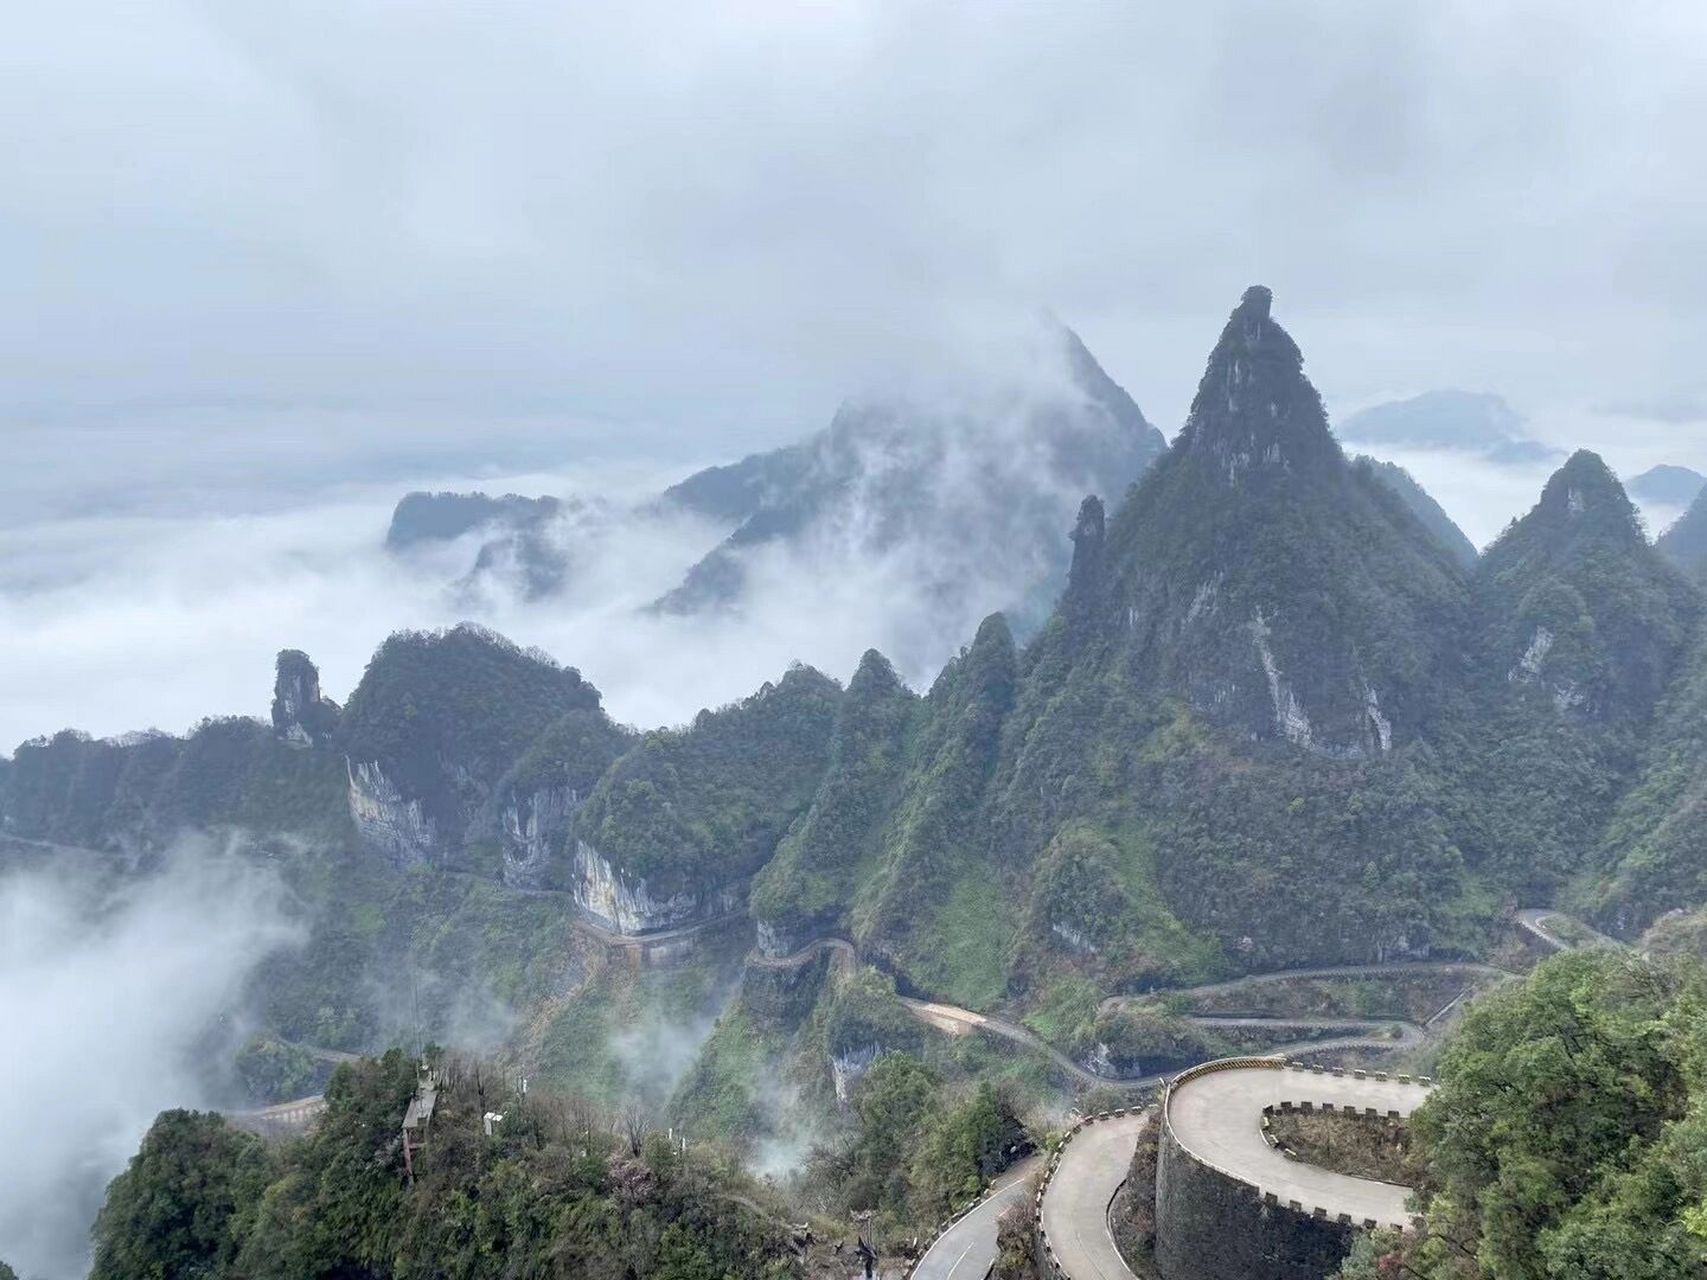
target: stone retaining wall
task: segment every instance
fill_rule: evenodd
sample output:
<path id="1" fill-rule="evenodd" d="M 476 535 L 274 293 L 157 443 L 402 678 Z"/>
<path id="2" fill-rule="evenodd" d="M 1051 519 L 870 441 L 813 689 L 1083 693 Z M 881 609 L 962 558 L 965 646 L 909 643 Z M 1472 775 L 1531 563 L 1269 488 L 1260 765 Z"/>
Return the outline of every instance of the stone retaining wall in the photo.
<path id="1" fill-rule="evenodd" d="M 1158 1153 L 1155 1257 L 1162 1280 L 1325 1280 L 1349 1253 L 1357 1228 L 1348 1221 L 1330 1220 L 1322 1209 L 1313 1213 L 1277 1203 L 1273 1196 L 1261 1196 L 1253 1186 L 1199 1161 L 1181 1147 L 1169 1126 L 1163 1125 Z"/>
<path id="2" fill-rule="evenodd" d="M 1170 1092 L 1202 1074 L 1233 1069 L 1266 1068 L 1280 1071 L 1411 1082 L 1410 1076 L 1285 1062 L 1276 1058 L 1237 1058 L 1208 1063 L 1177 1076 L 1164 1092 L 1161 1110 L 1157 1176 L 1155 1256 L 1162 1280 L 1247 1280 L 1258 1275 L 1267 1280 L 1321 1280 L 1338 1269 L 1360 1229 L 1376 1225 L 1372 1222 L 1356 1223 L 1346 1214 L 1331 1214 L 1323 1207 L 1280 1201 L 1229 1170 L 1219 1169 L 1186 1151 L 1173 1132 L 1168 1106 Z M 1263 1134 L 1271 1146 L 1277 1145 L 1264 1118 Z M 1389 1115 L 1363 1107 L 1358 1114 Z M 1290 1104 L 1309 1111 L 1314 1103 Z M 1415 1083 L 1431 1084 L 1425 1076 Z"/>

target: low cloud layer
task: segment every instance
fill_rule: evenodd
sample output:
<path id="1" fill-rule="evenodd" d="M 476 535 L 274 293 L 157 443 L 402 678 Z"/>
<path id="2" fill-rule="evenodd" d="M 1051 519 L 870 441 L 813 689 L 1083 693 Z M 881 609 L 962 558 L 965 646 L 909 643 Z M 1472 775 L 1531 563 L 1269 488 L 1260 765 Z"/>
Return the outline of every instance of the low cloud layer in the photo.
<path id="1" fill-rule="evenodd" d="M 267 714 L 274 654 L 282 647 L 302 647 L 321 665 L 326 692 L 344 700 L 383 637 L 402 627 L 439 627 L 472 618 L 577 667 L 604 692 L 613 715 L 640 726 L 682 723 L 699 709 L 743 697 L 799 659 L 845 680 L 868 646 L 885 651 L 916 686 L 929 683 L 939 664 L 969 640 L 981 615 L 1012 600 L 1013 552 L 971 547 L 957 570 L 953 608 L 932 592 L 944 569 L 915 543 L 863 555 L 857 526 L 828 527 L 804 554 L 764 547 L 752 556 L 749 597 L 739 616 L 671 617 L 645 613 L 721 535 L 696 522 L 636 519 L 628 504 L 681 474 L 637 456 L 607 462 L 520 475 L 404 471 L 393 481 L 339 482 L 279 505 L 233 481 L 203 491 L 204 510 L 180 510 L 176 500 L 77 519 L 44 519 L 0 530 L 0 753 L 35 735 L 75 726 L 105 736 L 153 726 L 180 733 L 208 714 Z M 502 587 L 471 593 L 450 588 L 472 565 L 478 547 L 472 537 L 404 562 L 383 551 L 384 530 L 399 493 L 415 485 L 602 495 L 611 505 L 603 516 L 566 523 L 562 534 L 578 567 L 562 595 L 530 604 Z M 1412 472 L 1480 546 L 1537 499 L 1549 466 L 1502 466 L 1451 452 L 1385 451 Z M 1536 434 L 1561 447 L 1598 443 L 1626 476 L 1657 462 L 1707 463 L 1704 453 L 1662 430 L 1585 414 L 1537 416 Z M 1675 512 L 1649 511 L 1650 532 L 1658 532 Z"/>
<path id="2" fill-rule="evenodd" d="M 9 1049 L 0 1058 L 0 1152 L 0 1255 L 29 1280 L 68 1280 L 86 1273 L 89 1229 L 108 1181 L 122 1170 L 153 1118 L 163 1109 L 209 1105 L 206 1082 L 220 1065 L 196 1061 L 198 1042 L 222 1015 L 236 1013 L 245 977 L 264 956 L 299 939 L 286 918 L 277 881 L 205 840 L 180 845 L 159 874 L 111 888 L 86 867 L 80 875 L 61 865 L 0 875 L 0 1019 Z"/>

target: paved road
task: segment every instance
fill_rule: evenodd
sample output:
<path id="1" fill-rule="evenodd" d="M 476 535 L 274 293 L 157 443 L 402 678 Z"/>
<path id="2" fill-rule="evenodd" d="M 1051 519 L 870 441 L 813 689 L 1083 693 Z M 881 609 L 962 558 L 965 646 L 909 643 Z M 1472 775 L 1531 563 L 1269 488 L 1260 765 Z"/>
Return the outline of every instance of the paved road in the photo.
<path id="1" fill-rule="evenodd" d="M 1003 1174 L 993 1194 L 953 1224 L 922 1256 L 911 1273 L 913 1280 L 983 1280 L 994 1264 L 997 1250 L 998 1220 L 1007 1209 L 1024 1201 L 1031 1191 L 1031 1177 L 1041 1167 L 1042 1157 L 1033 1156 Z"/>
<path id="2" fill-rule="evenodd" d="M 1134 1280 L 1113 1241 L 1108 1222 L 1109 1203 L 1126 1180 L 1139 1135 L 1150 1116 L 1148 1112 L 1093 1122 L 1078 1129 L 1063 1150 L 1061 1160 L 1043 1198 L 1041 1222 L 1058 1263 L 1072 1280 Z"/>
<path id="3" fill-rule="evenodd" d="M 1262 1107 L 1286 1101 L 1366 1108 L 1408 1116 L 1428 1097 L 1428 1087 L 1415 1083 L 1319 1074 L 1299 1070 L 1252 1067 L 1207 1073 L 1171 1090 L 1168 1101 L 1168 1119 L 1181 1146 L 1201 1161 L 1277 1197 L 1283 1205 L 1296 1200 L 1306 1211 L 1323 1207 L 1331 1217 L 1345 1212 L 1358 1222 L 1371 1219 L 1386 1226 L 1406 1227 L 1411 1217 L 1405 1206 L 1409 1188 L 1337 1173 L 1291 1159 L 1266 1144 L 1260 1129 Z"/>
<path id="4" fill-rule="evenodd" d="M 1618 946 L 1617 942 L 1593 929 L 1581 921 L 1551 908 L 1528 908 L 1518 911 L 1516 918 L 1517 925 L 1557 951 L 1572 950 L 1580 946 Z M 1556 931 L 1560 926 L 1560 922 L 1568 922 L 1572 932 L 1581 931 L 1583 941 L 1572 941 Z"/>
<path id="5" fill-rule="evenodd" d="M 1465 961 L 1407 961 L 1378 964 L 1304 968 L 1260 973 L 1189 988 L 1159 989 L 1144 996 L 1120 995 L 1106 997 L 1101 1007 L 1107 1009 L 1132 1001 L 1164 997 L 1183 1000 L 1235 991 L 1248 986 L 1312 979 L 1353 979 L 1363 977 L 1399 976 L 1409 973 L 1458 973 L 1504 980 L 1514 976 L 1512 971 L 1481 963 Z"/>
<path id="6" fill-rule="evenodd" d="M 832 963 L 842 966 L 851 965 L 857 956 L 853 942 L 839 938 L 823 938 L 815 941 L 789 955 L 778 957 L 768 957 L 757 951 L 750 954 L 747 961 L 749 966 L 769 970 L 781 970 L 799 967 L 827 949 L 835 958 Z"/>
<path id="7" fill-rule="evenodd" d="M 947 1004 L 902 998 L 902 1004 L 920 1020 L 952 1035 L 960 1035 L 972 1030 L 982 1030 L 1020 1044 L 1047 1057 L 1061 1070 L 1080 1082 L 1092 1086 L 1109 1084 L 1138 1085 L 1156 1082 L 1159 1077 L 1142 1080 L 1128 1080 L 1099 1075 L 1088 1070 L 1020 1025 Z"/>
<path id="8" fill-rule="evenodd" d="M 1277 1034 L 1289 1028 L 1345 1030 L 1356 1034 L 1275 1044 L 1268 1052 L 1286 1055 L 1357 1048 L 1395 1049 L 1419 1045 L 1427 1038 L 1420 1029 L 1406 1022 L 1374 1020 L 1227 1018 L 1195 1015 L 1188 1020 L 1208 1028 L 1273 1026 Z M 978 1029 L 1004 1038 L 1048 1057 L 1059 1069 L 1081 1083 L 1091 1086 L 1108 1085 L 1137 1088 L 1158 1086 L 1167 1076 L 1158 1074 L 1135 1078 L 1100 1075 L 1086 1068 L 1021 1025 L 947 1004 L 902 998 L 902 1003 L 919 1019 L 954 1036 Z"/>

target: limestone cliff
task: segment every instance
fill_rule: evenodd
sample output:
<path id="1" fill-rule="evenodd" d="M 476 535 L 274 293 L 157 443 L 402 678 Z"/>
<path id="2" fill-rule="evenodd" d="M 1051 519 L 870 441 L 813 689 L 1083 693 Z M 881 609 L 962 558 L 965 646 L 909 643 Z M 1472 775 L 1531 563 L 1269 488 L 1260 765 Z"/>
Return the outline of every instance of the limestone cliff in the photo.
<path id="1" fill-rule="evenodd" d="M 629 877 L 618 870 L 592 846 L 579 840 L 575 844 L 573 892 L 576 903 L 591 916 L 614 931 L 633 936 L 732 914 L 742 909 L 746 886 L 744 882 L 659 894 L 642 878 Z"/>
<path id="2" fill-rule="evenodd" d="M 275 734 L 290 745 L 302 747 L 318 746 L 329 740 L 337 726 L 339 711 L 337 704 L 323 695 L 320 688 L 318 669 L 304 652 L 287 648 L 277 655 L 274 694 L 271 710 L 271 719 Z"/>
<path id="3" fill-rule="evenodd" d="M 438 844 L 432 821 L 426 816 L 421 800 L 405 798 L 393 780 L 387 777 L 379 762 L 347 762 L 350 814 L 358 836 L 367 846 L 385 854 L 400 865 L 431 863 Z"/>

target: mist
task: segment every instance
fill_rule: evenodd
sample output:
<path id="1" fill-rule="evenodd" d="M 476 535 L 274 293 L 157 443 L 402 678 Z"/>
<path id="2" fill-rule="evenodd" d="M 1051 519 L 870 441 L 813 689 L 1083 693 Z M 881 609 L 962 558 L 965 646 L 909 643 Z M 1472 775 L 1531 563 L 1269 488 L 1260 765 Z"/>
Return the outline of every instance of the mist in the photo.
<path id="1" fill-rule="evenodd" d="M 243 982 L 268 953 L 300 941 L 277 879 L 210 839 L 180 841 L 155 875 L 116 882 L 87 864 L 74 871 L 63 862 L 0 875 L 0 1019 L 9 1049 L 0 1058 L 0 1153 L 0 1255 L 27 1280 L 72 1280 L 88 1271 L 90 1228 L 109 1181 L 124 1168 L 155 1116 L 165 1108 L 210 1106 L 221 1065 L 197 1059 L 219 1019 L 238 1016 Z"/>

